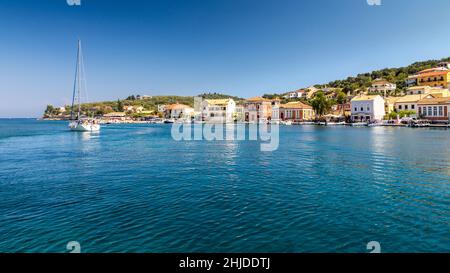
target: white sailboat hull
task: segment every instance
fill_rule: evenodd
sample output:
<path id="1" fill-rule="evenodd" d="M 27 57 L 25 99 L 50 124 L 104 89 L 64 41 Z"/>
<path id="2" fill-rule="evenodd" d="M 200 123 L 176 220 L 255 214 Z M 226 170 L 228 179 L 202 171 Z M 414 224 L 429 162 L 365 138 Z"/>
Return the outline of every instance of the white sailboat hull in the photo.
<path id="1" fill-rule="evenodd" d="M 71 131 L 86 132 L 98 131 L 100 130 L 100 126 L 99 124 L 85 123 L 74 122 L 70 122 L 69 125 L 69 127 Z"/>

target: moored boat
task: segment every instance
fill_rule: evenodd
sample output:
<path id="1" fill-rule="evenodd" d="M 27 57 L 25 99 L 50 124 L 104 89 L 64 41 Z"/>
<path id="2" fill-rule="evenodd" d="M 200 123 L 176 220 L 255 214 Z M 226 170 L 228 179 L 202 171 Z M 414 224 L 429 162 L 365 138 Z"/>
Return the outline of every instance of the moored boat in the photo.
<path id="1" fill-rule="evenodd" d="M 408 124 L 407 126 L 410 127 L 414 128 L 429 127 L 431 125 L 429 121 L 427 120 L 411 120 Z"/>
<path id="2" fill-rule="evenodd" d="M 84 64 L 82 55 L 81 44 L 80 39 L 78 42 L 77 55 L 76 72 L 72 100 L 71 112 L 70 117 L 69 127 L 71 131 L 85 132 L 90 131 L 100 131 L 100 122 L 92 118 L 83 118 L 81 115 L 81 93 L 83 88 L 87 94 L 86 87 L 84 71 Z M 76 113 L 75 112 L 74 107 L 78 107 Z"/>
<path id="3" fill-rule="evenodd" d="M 367 126 L 367 123 L 365 122 L 354 122 L 356 123 L 352 123 L 351 126 L 356 127 Z"/>

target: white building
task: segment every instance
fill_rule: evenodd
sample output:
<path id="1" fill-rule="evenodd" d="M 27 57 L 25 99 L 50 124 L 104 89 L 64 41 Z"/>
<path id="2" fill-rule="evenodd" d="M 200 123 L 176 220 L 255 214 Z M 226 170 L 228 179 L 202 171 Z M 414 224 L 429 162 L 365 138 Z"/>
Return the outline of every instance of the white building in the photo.
<path id="1" fill-rule="evenodd" d="M 351 101 L 351 117 L 353 121 L 367 121 L 369 122 L 377 120 L 382 120 L 385 115 L 385 102 L 383 98 L 379 95 L 364 95 L 355 97 Z"/>
<path id="2" fill-rule="evenodd" d="M 285 98 L 293 99 L 291 98 L 306 98 L 308 93 L 306 90 L 300 89 L 299 90 L 290 92 L 286 94 Z"/>
<path id="3" fill-rule="evenodd" d="M 235 112 L 236 121 L 241 122 L 245 121 L 245 110 L 244 106 L 240 105 L 236 105 Z"/>
<path id="4" fill-rule="evenodd" d="M 158 105 L 157 108 L 158 108 L 158 112 L 165 112 L 166 108 L 166 105 Z"/>
<path id="5" fill-rule="evenodd" d="M 201 109 L 202 115 L 203 120 L 211 122 L 225 122 L 229 123 L 234 121 L 234 117 L 236 110 L 236 104 L 234 100 L 230 98 L 226 99 L 207 99 L 202 101 Z"/>
<path id="6" fill-rule="evenodd" d="M 372 93 L 383 93 L 385 98 L 389 93 L 390 93 L 396 90 L 396 84 L 394 84 L 382 79 L 375 79 L 368 91 Z"/>
<path id="7" fill-rule="evenodd" d="M 167 118 L 176 119 L 180 118 L 187 119 L 191 118 L 194 114 L 194 110 L 192 107 L 182 104 L 177 103 L 175 104 L 167 105 L 165 108 L 164 113 L 164 117 Z"/>

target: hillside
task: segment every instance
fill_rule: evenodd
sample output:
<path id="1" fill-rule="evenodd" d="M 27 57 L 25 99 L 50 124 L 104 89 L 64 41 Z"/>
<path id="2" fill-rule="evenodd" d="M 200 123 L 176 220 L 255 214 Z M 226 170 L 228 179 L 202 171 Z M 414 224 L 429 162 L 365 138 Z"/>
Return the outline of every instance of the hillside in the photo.
<path id="1" fill-rule="evenodd" d="M 322 89 L 326 87 L 333 88 L 339 88 L 346 93 L 354 94 L 358 90 L 362 88 L 367 88 L 371 86 L 373 80 L 378 78 L 382 78 L 390 82 L 397 84 L 397 93 L 399 94 L 406 90 L 405 80 L 407 79 L 409 75 L 413 75 L 422 70 L 434 67 L 441 62 L 450 62 L 450 57 L 439 60 L 432 60 L 417 62 L 405 67 L 393 68 L 387 68 L 370 72 L 368 73 L 359 74 L 355 77 L 348 77 L 347 79 L 341 80 L 332 81 L 326 84 L 315 85 L 316 88 Z"/>
<path id="2" fill-rule="evenodd" d="M 151 111 L 156 112 L 158 108 L 158 105 L 165 105 L 177 103 L 188 105 L 193 107 L 194 101 L 194 96 L 149 96 L 131 95 L 124 99 L 119 99 L 115 101 L 109 101 L 86 103 L 81 105 L 82 112 L 87 115 L 101 115 L 113 112 L 122 112 L 124 106 L 142 106 L 147 111 Z M 70 114 L 70 105 L 64 105 L 66 111 L 62 111 L 52 105 L 48 105 L 44 113 L 44 117 L 48 118 L 60 116 L 66 116 Z M 205 99 L 213 99 L 232 98 L 237 101 L 241 101 L 244 99 L 219 93 L 204 93 L 199 95 Z"/>

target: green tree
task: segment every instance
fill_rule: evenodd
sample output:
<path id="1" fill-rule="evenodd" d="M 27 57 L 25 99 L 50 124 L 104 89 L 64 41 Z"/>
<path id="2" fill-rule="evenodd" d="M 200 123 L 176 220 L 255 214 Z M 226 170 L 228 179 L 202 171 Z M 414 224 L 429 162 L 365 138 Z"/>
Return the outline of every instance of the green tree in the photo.
<path id="1" fill-rule="evenodd" d="M 339 104 L 343 115 L 345 114 L 344 109 L 344 104 L 346 103 L 347 99 L 347 97 L 345 93 L 341 91 L 339 92 L 338 93 L 336 97 L 336 101 L 338 105 Z"/>
<path id="2" fill-rule="evenodd" d="M 118 98 L 117 105 L 117 111 L 119 112 L 123 112 L 123 110 L 124 110 L 122 101 L 119 99 Z"/>
<path id="3" fill-rule="evenodd" d="M 317 92 L 313 99 L 311 101 L 311 105 L 316 114 L 316 116 L 320 118 L 321 117 L 329 112 L 331 108 L 332 104 L 330 100 L 328 100 L 322 91 L 318 91 L 320 92 Z"/>
<path id="4" fill-rule="evenodd" d="M 44 113 L 46 114 L 44 115 L 52 115 L 55 110 L 56 109 L 52 106 L 54 105 L 49 105 L 51 104 L 47 105 L 46 109 Z"/>

